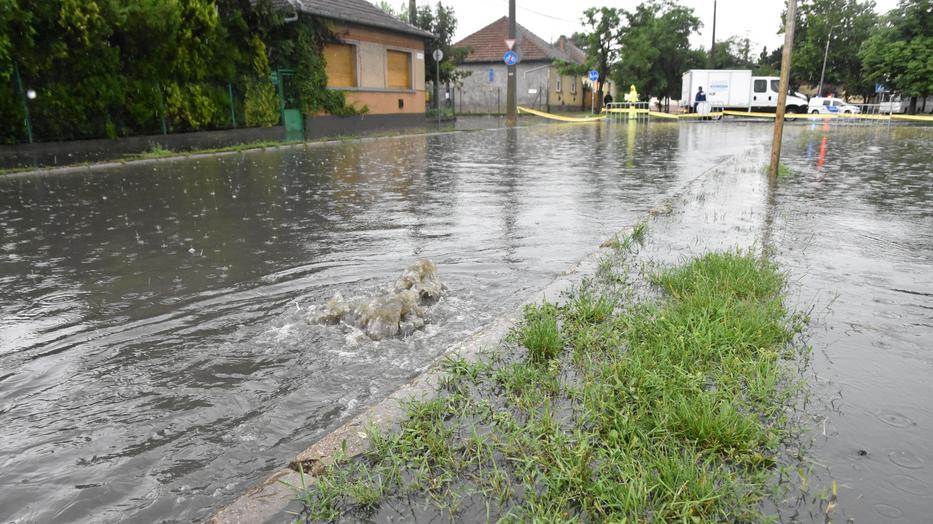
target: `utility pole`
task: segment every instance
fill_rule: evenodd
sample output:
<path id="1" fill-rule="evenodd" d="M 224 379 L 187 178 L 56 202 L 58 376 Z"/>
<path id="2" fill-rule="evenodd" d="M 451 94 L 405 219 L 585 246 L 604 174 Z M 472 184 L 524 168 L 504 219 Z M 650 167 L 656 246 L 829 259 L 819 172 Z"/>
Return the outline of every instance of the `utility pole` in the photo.
<path id="1" fill-rule="evenodd" d="M 782 137 L 791 64 L 792 49 L 793 45 L 796 15 L 796 0 L 788 0 L 785 27 L 785 39 L 782 58 L 780 84 L 776 110 L 776 114 L 769 174 L 769 182 L 773 187 L 776 183 L 781 152 Z"/>
<path id="2" fill-rule="evenodd" d="M 716 38 L 716 32 L 717 10 L 717 0 L 714 0 L 713 24 L 712 29 L 712 40 L 710 54 L 711 63 L 710 64 L 711 68 L 715 68 L 715 64 L 711 62 L 714 58 Z"/>
<path id="3" fill-rule="evenodd" d="M 416 0 L 409 0 L 409 25 L 416 25 L 416 17 L 417 11 Z"/>
<path id="4" fill-rule="evenodd" d="M 827 38 L 824 54 L 824 56 L 821 73 L 817 95 L 818 96 L 823 96 L 823 85 L 826 67 L 830 42 L 832 35 L 833 28 L 831 29 Z"/>
<path id="5" fill-rule="evenodd" d="M 516 68 L 514 64 L 507 66 L 507 105 L 506 126 L 513 126 L 517 124 L 517 85 Z M 509 15 L 508 38 L 514 41 L 516 38 L 516 0 L 509 0 Z"/>

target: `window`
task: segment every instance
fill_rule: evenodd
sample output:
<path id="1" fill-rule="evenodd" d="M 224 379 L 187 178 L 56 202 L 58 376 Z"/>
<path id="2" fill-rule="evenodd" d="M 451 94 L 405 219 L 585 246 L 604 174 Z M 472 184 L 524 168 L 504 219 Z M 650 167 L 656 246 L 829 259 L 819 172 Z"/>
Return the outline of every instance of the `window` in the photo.
<path id="1" fill-rule="evenodd" d="M 771 80 L 771 90 L 776 93 L 780 93 L 780 81 L 778 80 Z"/>
<path id="2" fill-rule="evenodd" d="M 411 59 L 411 53 L 398 51 L 389 50 L 387 53 L 387 87 L 394 89 L 412 89 Z"/>
<path id="3" fill-rule="evenodd" d="M 562 77 L 558 76 L 556 80 L 556 87 L 555 91 L 559 94 L 562 90 Z"/>
<path id="4" fill-rule="evenodd" d="M 488 73 L 488 81 L 489 83 L 493 83 L 495 78 L 495 73 L 493 68 L 489 68 Z"/>
<path id="5" fill-rule="evenodd" d="M 760 80 L 754 80 L 754 93 L 762 93 L 766 92 L 767 88 L 767 81 L 762 79 Z"/>
<path id="6" fill-rule="evenodd" d="M 356 71 L 355 46 L 345 44 L 327 43 L 324 48 L 324 56 L 326 63 L 326 72 L 328 81 L 327 86 L 336 88 L 357 86 L 356 75 Z"/>
<path id="7" fill-rule="evenodd" d="M 824 106 L 828 107 L 832 105 L 832 102 L 829 100 L 824 100 L 823 103 Z"/>
<path id="8" fill-rule="evenodd" d="M 571 90 L 572 91 L 570 91 L 572 95 L 576 95 L 577 91 L 577 81 L 576 77 L 572 77 Z"/>

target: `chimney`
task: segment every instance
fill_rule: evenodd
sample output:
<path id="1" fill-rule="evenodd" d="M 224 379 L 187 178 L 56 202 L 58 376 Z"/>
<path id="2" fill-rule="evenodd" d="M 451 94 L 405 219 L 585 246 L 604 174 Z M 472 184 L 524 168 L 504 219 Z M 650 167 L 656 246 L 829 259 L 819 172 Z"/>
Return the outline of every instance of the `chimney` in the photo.
<path id="1" fill-rule="evenodd" d="M 565 51 L 565 45 L 566 39 L 565 35 L 561 35 L 559 39 L 559 47 L 561 51 Z"/>

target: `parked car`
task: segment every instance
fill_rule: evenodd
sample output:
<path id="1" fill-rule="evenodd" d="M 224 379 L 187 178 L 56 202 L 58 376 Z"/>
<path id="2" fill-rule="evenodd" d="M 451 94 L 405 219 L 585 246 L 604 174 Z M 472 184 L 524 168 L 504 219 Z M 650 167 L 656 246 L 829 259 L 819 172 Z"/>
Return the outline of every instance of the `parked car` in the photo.
<path id="1" fill-rule="evenodd" d="M 808 112 L 812 114 L 858 114 L 862 112 L 859 107 L 846 103 L 838 98 L 830 97 L 814 97 L 809 100 L 808 107 Z"/>

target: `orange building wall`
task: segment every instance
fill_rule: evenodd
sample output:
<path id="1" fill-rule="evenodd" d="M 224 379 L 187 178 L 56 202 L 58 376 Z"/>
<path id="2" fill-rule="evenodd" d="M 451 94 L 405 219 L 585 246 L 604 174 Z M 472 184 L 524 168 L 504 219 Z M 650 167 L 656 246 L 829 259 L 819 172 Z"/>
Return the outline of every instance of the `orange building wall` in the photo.
<path id="1" fill-rule="evenodd" d="M 369 109 L 368 114 L 399 114 L 424 113 L 426 101 L 425 90 L 411 92 L 378 92 L 356 91 L 345 91 L 347 103 L 360 108 L 366 105 Z M 404 109 L 398 109 L 398 99 L 403 99 Z"/>
<path id="2" fill-rule="evenodd" d="M 424 113 L 426 96 L 425 89 L 424 66 L 425 41 L 417 37 L 375 29 L 341 24 L 337 24 L 330 29 L 339 40 L 357 45 L 359 70 L 357 75 L 359 88 L 340 89 L 346 93 L 347 102 L 359 108 L 367 105 L 369 114 L 401 114 Z M 384 63 L 374 61 L 376 52 L 384 60 L 385 52 L 390 49 L 395 50 L 410 50 L 412 54 L 412 90 L 386 88 L 387 77 Z M 399 108 L 399 99 L 403 100 L 403 108 Z"/>

